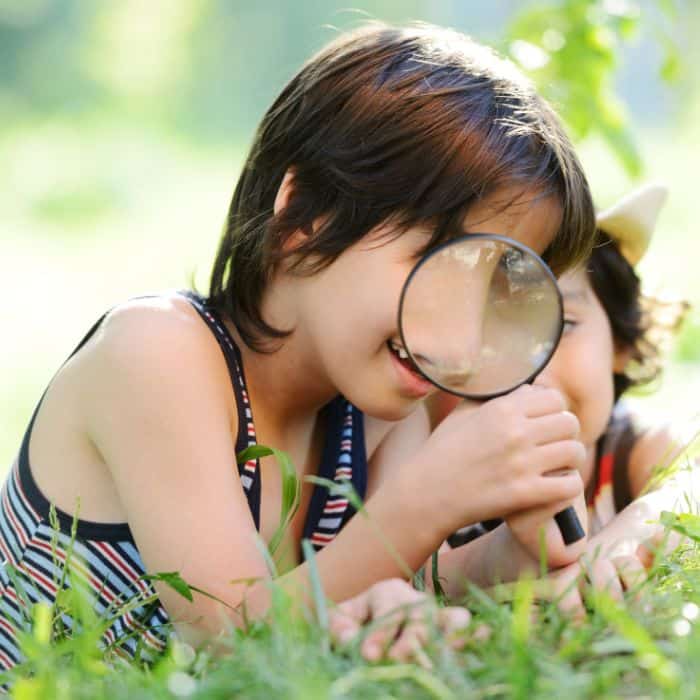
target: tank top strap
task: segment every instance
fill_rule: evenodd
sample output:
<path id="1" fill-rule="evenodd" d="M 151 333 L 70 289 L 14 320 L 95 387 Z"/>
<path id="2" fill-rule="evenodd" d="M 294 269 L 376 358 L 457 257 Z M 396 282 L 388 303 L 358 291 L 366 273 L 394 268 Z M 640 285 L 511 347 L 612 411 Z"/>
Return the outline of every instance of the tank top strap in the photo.
<path id="1" fill-rule="evenodd" d="M 318 551 L 331 542 L 356 511 L 352 500 L 363 501 L 366 493 L 367 479 L 367 460 L 366 456 L 363 413 L 342 396 L 338 396 L 324 407 L 326 427 L 326 436 L 318 474 L 324 481 L 324 485 L 317 485 L 313 492 L 304 529 L 304 537 L 310 540 L 313 547 Z"/>
<path id="2" fill-rule="evenodd" d="M 598 441 L 596 448 L 596 459 L 593 477 L 587 494 L 589 513 L 593 515 L 599 528 L 607 525 L 617 513 L 629 504 L 632 500 L 628 474 L 629 457 L 637 435 L 632 416 L 623 404 L 617 404 L 605 432 Z"/>
<path id="3" fill-rule="evenodd" d="M 235 450 L 237 456 L 247 448 L 256 445 L 256 435 L 250 402 L 246 384 L 240 351 L 234 340 L 217 311 L 207 303 L 205 299 L 193 291 L 183 290 L 178 293 L 186 298 L 212 332 L 221 349 L 227 364 L 236 401 L 238 416 L 238 433 Z M 241 481 L 254 521 L 256 529 L 260 529 L 260 511 L 261 489 L 259 459 L 249 459 L 237 465 Z"/>

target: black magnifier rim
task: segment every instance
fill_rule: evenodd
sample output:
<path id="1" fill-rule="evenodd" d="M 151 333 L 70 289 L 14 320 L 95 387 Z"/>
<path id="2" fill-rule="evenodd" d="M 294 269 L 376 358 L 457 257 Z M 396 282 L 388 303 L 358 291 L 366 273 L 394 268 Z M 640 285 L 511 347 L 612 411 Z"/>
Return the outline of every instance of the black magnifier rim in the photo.
<path id="1" fill-rule="evenodd" d="M 526 245 L 504 235 L 479 232 L 464 234 L 450 239 L 437 246 L 419 260 L 409 274 L 403 285 L 400 296 L 398 310 L 398 329 L 404 349 L 407 353 L 414 367 L 421 376 L 438 388 L 451 394 L 472 400 L 487 400 L 508 394 L 524 384 L 532 383 L 539 374 L 546 366 L 556 350 L 562 335 L 564 325 L 563 300 L 556 278 L 548 265 L 536 252 Z M 418 364 L 405 339 L 402 321 L 402 315 L 406 292 L 413 278 L 421 267 L 435 255 L 445 248 L 475 238 L 495 240 L 508 245 L 532 256 L 539 262 L 545 273 L 553 283 L 559 309 L 559 323 L 552 347 L 541 366 L 524 380 L 504 390 L 487 394 L 474 394 L 461 392 L 443 385 L 425 373 Z"/>

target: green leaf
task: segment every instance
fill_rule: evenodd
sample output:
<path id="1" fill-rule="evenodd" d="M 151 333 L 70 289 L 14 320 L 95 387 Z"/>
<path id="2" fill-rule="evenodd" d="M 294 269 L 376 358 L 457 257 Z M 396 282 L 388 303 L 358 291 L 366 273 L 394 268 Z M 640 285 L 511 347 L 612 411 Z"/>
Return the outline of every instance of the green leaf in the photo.
<path id="1" fill-rule="evenodd" d="M 302 539 L 302 551 L 309 570 L 309 578 L 311 583 L 317 621 L 323 636 L 322 641 L 324 651 L 330 652 L 330 639 L 328 634 L 329 626 L 329 622 L 327 605 L 315 558 L 315 552 L 309 539 Z"/>
<path id="2" fill-rule="evenodd" d="M 678 514 L 666 511 L 662 511 L 660 521 L 664 526 L 688 537 L 696 542 L 700 542 L 700 516 L 690 513 L 682 513 Z"/>
<path id="3" fill-rule="evenodd" d="M 193 602 L 192 588 L 182 579 L 178 572 L 163 572 L 154 574 L 144 574 L 141 579 L 152 582 L 160 582 L 164 583 L 190 602 Z"/>
<path id="4" fill-rule="evenodd" d="M 274 450 L 263 445 L 255 444 L 246 448 L 237 454 L 237 463 L 242 464 L 250 460 L 270 456 L 274 454 Z"/>
<path id="5" fill-rule="evenodd" d="M 301 495 L 301 483 L 289 455 L 284 451 L 258 444 L 250 446 L 238 453 L 236 461 L 240 464 L 250 460 L 270 456 L 274 456 L 282 477 L 282 491 L 281 508 L 279 524 L 270 540 L 268 547 L 270 553 L 274 555 L 282 541 L 287 528 L 297 511 L 299 506 Z"/>
<path id="6" fill-rule="evenodd" d="M 433 587 L 433 591 L 437 599 L 444 602 L 447 598 L 439 578 L 439 557 L 438 552 L 433 552 L 431 559 L 431 576 Z"/>
<path id="7" fill-rule="evenodd" d="M 623 638 L 627 640 L 634 649 L 639 664 L 648 670 L 653 680 L 662 687 L 671 688 L 677 687 L 680 679 L 678 668 L 674 662 L 666 658 L 647 630 L 632 618 L 622 606 L 617 604 L 605 591 L 594 591 L 590 598 L 595 608 L 607 622 L 613 626 Z"/>

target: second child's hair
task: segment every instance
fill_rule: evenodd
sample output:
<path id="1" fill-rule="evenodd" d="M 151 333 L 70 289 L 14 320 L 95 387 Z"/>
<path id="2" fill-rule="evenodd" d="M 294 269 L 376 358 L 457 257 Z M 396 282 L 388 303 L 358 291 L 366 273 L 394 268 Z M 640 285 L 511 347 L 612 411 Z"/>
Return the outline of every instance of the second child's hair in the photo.
<path id="1" fill-rule="evenodd" d="M 263 118 L 234 193 L 211 277 L 209 301 L 232 319 L 246 345 L 256 350 L 270 350 L 269 339 L 283 338 L 291 331 L 272 327 L 263 319 L 260 307 L 265 289 L 276 264 L 289 257 L 293 273 L 313 275 L 378 225 L 390 222 L 397 235 L 413 225 L 428 225 L 433 234 L 425 250 L 462 230 L 462 223 L 471 205 L 506 185 L 536 198 L 555 196 L 563 210 L 560 229 L 543 256 L 556 273 L 588 258 L 595 229 L 593 204 L 583 171 L 555 114 L 511 63 L 459 33 L 426 25 L 398 29 L 376 23 L 342 35 L 308 61 L 285 88 Z M 293 174 L 289 204 L 275 217 L 273 202 L 286 172 Z M 285 246 L 289 237 L 299 230 L 307 236 L 301 245 Z"/>
<path id="2" fill-rule="evenodd" d="M 614 394 L 616 402 L 624 392 L 630 388 L 647 384 L 658 378 L 662 370 L 662 355 L 671 336 L 678 330 L 689 307 L 686 301 L 666 301 L 643 293 L 640 280 L 634 269 L 620 251 L 617 242 L 600 229 L 597 234 L 597 241 L 587 265 L 587 274 L 593 290 L 609 320 L 615 345 L 618 350 L 631 350 L 631 363 L 624 373 L 614 373 Z"/>

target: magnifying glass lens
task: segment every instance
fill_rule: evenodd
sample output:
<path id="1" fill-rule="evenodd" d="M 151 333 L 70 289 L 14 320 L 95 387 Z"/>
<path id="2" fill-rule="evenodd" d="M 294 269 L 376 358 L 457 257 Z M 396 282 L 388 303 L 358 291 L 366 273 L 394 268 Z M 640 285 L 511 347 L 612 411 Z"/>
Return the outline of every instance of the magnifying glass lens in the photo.
<path id="1" fill-rule="evenodd" d="M 559 340 L 563 323 L 561 295 L 551 271 L 535 252 L 511 239 L 490 234 L 471 234 L 452 240 L 422 258 L 408 277 L 401 295 L 399 325 L 404 347 L 420 373 L 440 388 L 467 398 L 483 399 L 501 395 L 534 378 L 549 360 Z"/>

